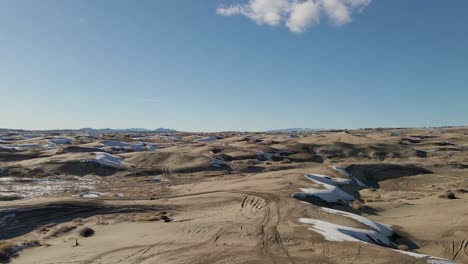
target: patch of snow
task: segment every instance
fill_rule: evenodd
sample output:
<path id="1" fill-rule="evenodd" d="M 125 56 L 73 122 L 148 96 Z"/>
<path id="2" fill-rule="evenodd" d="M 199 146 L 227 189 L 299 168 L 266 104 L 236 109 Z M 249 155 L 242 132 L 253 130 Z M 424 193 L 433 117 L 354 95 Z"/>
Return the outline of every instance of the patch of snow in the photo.
<path id="1" fill-rule="evenodd" d="M 169 134 L 163 134 L 161 135 L 157 135 L 150 138 L 153 140 L 157 140 L 172 141 L 176 141 L 181 140 L 181 137 L 176 136 Z"/>
<path id="2" fill-rule="evenodd" d="M 93 192 L 83 192 L 85 193 L 80 193 L 79 196 L 83 198 L 97 198 L 101 196 L 107 195 L 107 193 Z"/>
<path id="3" fill-rule="evenodd" d="M 123 161 L 123 158 L 103 152 L 95 152 L 93 153 L 97 156 L 96 157 L 94 161 L 103 166 L 109 167 L 120 168 L 127 167 L 129 164 Z"/>
<path id="4" fill-rule="evenodd" d="M 453 262 L 449 260 L 431 256 L 429 255 L 422 254 L 408 251 L 405 251 L 393 249 L 393 250 L 398 252 L 402 254 L 408 255 L 417 258 L 427 258 L 427 263 L 430 264 L 458 264 L 455 262 Z"/>
<path id="5" fill-rule="evenodd" d="M 154 145 L 146 145 L 147 150 L 150 151 L 154 151 L 158 149 L 158 146 L 153 144 Z"/>
<path id="6" fill-rule="evenodd" d="M 221 139 L 223 139 L 223 137 L 217 136 L 211 136 L 203 138 L 196 140 L 199 141 L 204 142 L 215 141 Z"/>
<path id="7" fill-rule="evenodd" d="M 458 264 L 455 262 L 453 262 L 449 260 L 433 257 L 429 256 L 429 257 L 427 261 L 428 264 Z"/>
<path id="8" fill-rule="evenodd" d="M 21 151 L 29 149 L 50 149 L 55 148 L 58 146 L 54 143 L 49 141 L 47 141 L 47 144 L 40 144 L 34 143 L 24 144 L 20 144 L 4 145 L 0 146 L 0 149 L 7 150 L 13 152 L 17 151 Z"/>
<path id="9" fill-rule="evenodd" d="M 93 178 L 86 176 L 84 177 L 76 177 L 66 180 L 68 179 L 43 178 L 39 179 L 27 178 L 5 177 L 0 178 L 0 194 L 3 196 L 18 196 L 24 198 L 32 198 L 42 196 L 48 196 L 76 190 L 93 190 L 99 182 L 99 177 Z"/>
<path id="10" fill-rule="evenodd" d="M 47 141 L 57 145 L 70 144 L 72 144 L 74 140 L 69 138 L 56 138 L 52 139 L 48 139 Z"/>
<path id="11" fill-rule="evenodd" d="M 334 166 L 332 166 L 333 169 L 339 172 L 349 178 L 353 181 L 355 181 L 359 187 L 366 188 L 368 188 L 368 186 L 355 177 L 350 174 L 343 168 L 338 167 Z"/>
<path id="12" fill-rule="evenodd" d="M 373 221 L 365 217 L 351 213 L 334 209 L 322 207 L 320 210 L 325 212 L 339 215 L 353 219 L 367 226 L 372 228 L 380 233 L 385 234 L 383 235 L 389 236 L 393 235 L 394 231 L 393 230 L 390 226 Z"/>
<path id="13" fill-rule="evenodd" d="M 136 151 L 146 151 L 144 150 L 152 151 L 157 150 L 158 145 L 153 144 L 149 144 L 141 142 L 134 144 L 129 143 L 120 141 L 110 140 L 105 141 L 101 142 L 101 146 L 114 147 L 125 149 L 130 149 Z"/>
<path id="14" fill-rule="evenodd" d="M 349 202 L 355 200 L 355 197 L 347 193 L 340 188 L 339 184 L 349 183 L 349 179 L 334 179 L 330 177 L 325 175 L 315 174 L 308 174 L 304 176 L 310 180 L 324 187 L 324 189 L 308 188 L 301 188 L 301 190 L 305 196 L 313 196 L 330 203 L 345 202 Z M 300 196 L 301 194 L 296 193 L 292 196 Z"/>
<path id="15" fill-rule="evenodd" d="M 376 231 L 348 227 L 314 219 L 304 218 L 300 218 L 299 222 L 312 225 L 309 229 L 322 235 L 326 240 L 331 241 L 343 242 L 344 241 L 367 243 L 376 245 L 389 247 L 393 250 L 403 254 L 418 258 L 427 258 L 427 264 L 456 264 L 456 263 L 448 260 L 427 255 L 394 249 L 397 245 L 391 241 L 386 235 Z"/>
<path id="16" fill-rule="evenodd" d="M 11 145 L 14 147 L 26 149 L 33 149 L 42 148 L 45 146 L 43 145 L 37 144 L 31 143 L 33 144 L 21 144 Z"/>
<path id="17" fill-rule="evenodd" d="M 126 142 L 112 140 L 109 140 L 101 142 L 102 146 L 119 147 L 133 147 L 135 145 Z M 137 147 L 141 145 L 140 144 L 140 143 L 136 144 L 135 144 Z M 142 144 L 141 144 L 142 147 L 144 145 Z"/>
<path id="18" fill-rule="evenodd" d="M 376 231 L 371 230 L 367 230 L 349 227 L 335 224 L 324 221 L 313 219 L 306 218 L 302 218 L 298 220 L 302 223 L 313 225 L 309 229 L 318 233 L 322 235 L 326 240 L 331 241 L 340 241 L 363 242 L 371 244 L 387 246 L 388 247 L 396 247 L 396 245 L 385 235 Z"/>

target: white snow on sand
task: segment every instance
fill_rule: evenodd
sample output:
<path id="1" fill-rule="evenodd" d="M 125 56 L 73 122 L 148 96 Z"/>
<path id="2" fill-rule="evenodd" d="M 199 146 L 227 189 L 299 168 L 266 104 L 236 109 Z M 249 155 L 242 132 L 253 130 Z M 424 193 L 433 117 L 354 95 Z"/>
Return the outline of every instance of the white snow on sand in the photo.
<path id="1" fill-rule="evenodd" d="M 103 166 L 117 168 L 123 168 L 129 166 L 129 164 L 123 161 L 123 158 L 103 152 L 95 152 L 96 157 L 94 161 Z"/>
<path id="2" fill-rule="evenodd" d="M 365 188 L 369 187 L 368 186 L 355 177 L 354 177 L 350 174 L 344 169 L 339 167 L 333 166 L 332 167 L 333 169 L 339 172 L 350 179 L 351 181 L 355 181 L 359 187 Z"/>
<path id="3" fill-rule="evenodd" d="M 97 197 L 108 195 L 108 193 L 104 193 L 91 191 L 89 192 L 80 193 L 79 196 L 83 198 L 99 198 Z"/>
<path id="4" fill-rule="evenodd" d="M 306 174 L 305 176 L 306 178 L 323 187 L 323 189 L 311 188 L 301 188 L 303 195 L 307 195 L 316 197 L 322 200 L 330 203 L 345 202 L 349 202 L 355 200 L 355 197 L 343 191 L 339 186 L 341 184 L 348 184 L 350 180 L 346 179 L 334 179 L 330 177 L 325 175 L 315 174 Z"/>
<path id="5" fill-rule="evenodd" d="M 322 235 L 326 240 L 331 241 L 343 242 L 344 241 L 367 243 L 381 246 L 396 247 L 397 245 L 391 241 L 387 236 L 377 231 L 367 230 L 348 227 L 314 219 L 305 218 L 301 218 L 298 220 L 302 223 L 313 225 L 309 229 Z M 427 264 L 455 264 L 457 263 L 448 260 L 417 253 L 392 249 L 393 250 L 403 254 L 418 258 L 427 258 Z"/>
<path id="6" fill-rule="evenodd" d="M 339 225 L 324 221 L 320 220 L 305 218 L 301 218 L 298 220 L 302 223 L 313 225 L 309 229 L 323 235 L 326 240 L 331 241 L 339 241 L 364 242 L 372 244 L 388 246 L 389 247 L 395 247 L 396 245 L 385 235 L 376 231 L 371 230 L 367 230 L 355 228 Z"/>
<path id="7" fill-rule="evenodd" d="M 2 150 L 5 150 L 13 152 L 18 151 L 23 151 L 31 149 L 50 149 L 57 148 L 57 144 L 54 143 L 48 140 L 46 144 L 31 143 L 6 145 L 4 145 L 0 146 L 1 151 Z"/>
<path id="8" fill-rule="evenodd" d="M 110 140 L 109 140 L 101 142 L 101 144 L 104 146 L 116 147 L 127 148 L 131 148 L 135 150 L 141 150 L 143 149 L 145 145 L 144 144 L 140 142 L 136 144 L 131 144 L 126 142 Z"/>
<path id="9" fill-rule="evenodd" d="M 137 143 L 133 144 L 125 142 L 112 140 L 109 140 L 101 142 L 102 147 L 115 147 L 125 149 L 130 149 L 136 151 L 152 151 L 157 150 L 157 145 L 153 144 L 149 144 L 142 142 Z"/>
<path id="10" fill-rule="evenodd" d="M 44 145 L 32 143 L 33 144 L 20 144 L 12 145 L 12 147 L 20 148 L 25 149 L 33 149 L 44 148 Z"/>
<path id="11" fill-rule="evenodd" d="M 320 210 L 325 212 L 339 215 L 353 219 L 367 226 L 372 228 L 382 234 L 386 236 L 391 236 L 394 232 L 392 228 L 390 226 L 373 221 L 365 217 L 351 213 L 334 209 L 322 207 Z"/>
<path id="12" fill-rule="evenodd" d="M 393 250 L 403 254 L 411 256 L 417 258 L 427 258 L 427 263 L 430 264 L 456 264 L 458 263 L 449 260 L 431 256 L 429 255 L 421 254 L 413 252 L 405 251 L 404 251 L 393 249 Z"/>
<path id="13" fill-rule="evenodd" d="M 48 178 L 30 178 L 4 177 L 0 178 L 0 196 L 6 197 L 11 196 L 17 196 L 24 199 L 32 198 L 42 196 L 48 196 L 62 193 L 77 190 L 93 190 L 99 183 L 99 177 L 86 176 L 84 177 L 75 177 L 66 179 Z"/>
<path id="14" fill-rule="evenodd" d="M 57 145 L 68 144 L 72 144 L 74 140 L 69 138 L 56 138 L 52 139 L 48 139 L 47 141 L 50 143 L 56 144 Z"/>
<path id="15" fill-rule="evenodd" d="M 348 227 L 320 220 L 307 218 L 300 218 L 299 222 L 312 225 L 309 229 L 322 235 L 326 240 L 333 241 L 346 241 L 366 243 L 388 247 L 392 250 L 418 258 L 426 258 L 427 264 L 455 264 L 455 262 L 435 257 L 417 253 L 397 250 L 397 245 L 389 239 L 394 233 L 393 229 L 388 225 L 383 224 L 373 221 L 362 216 L 347 212 L 324 207 L 321 207 L 320 210 L 325 212 L 350 218 L 367 226 L 374 230 L 370 230 Z M 340 189 L 342 186 L 352 184 L 362 188 L 367 188 L 368 186 L 361 182 L 343 169 L 338 167 L 331 167 L 349 178 L 347 179 L 341 179 L 319 174 L 309 174 L 305 175 L 306 178 L 323 187 L 323 189 L 311 188 L 305 188 L 301 189 L 302 193 L 296 193 L 292 196 L 301 199 L 305 196 L 313 196 L 325 201 L 334 203 L 340 201 L 349 202 L 356 198 Z"/>
<path id="16" fill-rule="evenodd" d="M 215 141 L 220 139 L 224 139 L 222 137 L 214 136 L 211 136 L 203 138 L 196 140 L 199 141 L 204 142 Z"/>

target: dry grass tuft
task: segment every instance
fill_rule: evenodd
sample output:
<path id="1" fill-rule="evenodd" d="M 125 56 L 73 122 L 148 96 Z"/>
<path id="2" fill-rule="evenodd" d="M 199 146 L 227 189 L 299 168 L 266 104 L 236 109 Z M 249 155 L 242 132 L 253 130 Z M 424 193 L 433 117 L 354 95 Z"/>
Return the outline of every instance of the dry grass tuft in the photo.
<path id="1" fill-rule="evenodd" d="M 410 248 L 406 245 L 400 244 L 402 245 L 398 245 L 398 249 L 404 251 L 408 251 L 409 249 Z"/>
<path id="2" fill-rule="evenodd" d="M 439 198 L 452 199 L 456 199 L 457 197 L 455 195 L 452 191 L 446 191 L 446 192 L 438 196 Z"/>
<path id="3" fill-rule="evenodd" d="M 0 260 L 8 260 L 9 256 L 10 258 L 10 253 L 12 249 L 16 246 L 16 244 L 10 241 L 6 240 L 4 241 L 0 241 Z"/>
<path id="4" fill-rule="evenodd" d="M 94 235 L 95 231 L 91 228 L 87 227 L 82 227 L 84 228 L 81 228 L 78 232 L 81 237 L 90 237 Z"/>
<path id="5" fill-rule="evenodd" d="M 62 234 L 67 233 L 77 228 L 76 227 L 76 226 L 63 225 L 63 226 L 56 227 L 48 231 L 45 237 L 47 239 L 58 236 Z"/>
<path id="6" fill-rule="evenodd" d="M 161 212 L 157 212 L 141 214 L 137 216 L 134 217 L 133 221 L 142 222 L 149 222 L 162 220 L 166 222 L 170 222 L 172 220 L 167 216 L 167 212 L 163 211 Z"/>
<path id="7" fill-rule="evenodd" d="M 163 220 L 165 221 L 163 222 L 170 222 L 173 220 L 166 215 L 162 215 L 161 218 Z"/>
<path id="8" fill-rule="evenodd" d="M 354 209 L 359 211 L 364 209 L 367 207 L 361 202 L 356 200 L 352 202 L 351 207 Z"/>
<path id="9" fill-rule="evenodd" d="M 5 240 L 4 241 L 0 241 L 0 262 L 2 263 L 6 262 L 9 263 L 8 260 L 12 257 L 17 256 L 17 252 L 23 249 L 31 247 L 41 246 L 41 245 L 40 241 L 36 240 L 32 240 L 25 242 L 17 244 L 11 241 Z"/>

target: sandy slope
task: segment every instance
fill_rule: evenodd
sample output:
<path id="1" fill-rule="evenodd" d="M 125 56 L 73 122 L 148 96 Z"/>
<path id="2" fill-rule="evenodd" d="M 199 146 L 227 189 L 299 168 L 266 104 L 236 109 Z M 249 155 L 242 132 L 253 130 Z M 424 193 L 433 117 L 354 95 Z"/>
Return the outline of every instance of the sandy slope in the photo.
<path id="1" fill-rule="evenodd" d="M 468 129 L 422 130 L 327 132 L 306 135 L 297 138 L 282 134 L 222 134 L 223 139 L 200 141 L 210 135 L 182 135 L 175 145 L 149 152 L 114 153 L 133 166 L 113 172 L 106 176 L 98 176 L 101 181 L 94 191 L 102 194 L 95 198 L 80 198 L 77 191 L 50 193 L 48 197 L 0 202 L 0 208 L 36 208 L 31 211 L 0 213 L 0 219 L 8 214 L 16 214 L 0 224 L 0 229 L 5 237 L 17 242 L 39 240 L 42 246 L 25 249 L 11 259 L 11 263 L 428 263 L 428 258 L 417 258 L 387 247 L 361 242 L 329 241 L 306 224 L 299 222 L 300 218 L 314 219 L 342 226 L 371 231 L 370 227 L 354 219 L 322 210 L 323 206 L 360 215 L 391 226 L 401 237 L 393 240 L 400 245 L 407 245 L 412 251 L 443 258 L 459 263 L 468 263 L 468 194 L 455 190 L 468 189 L 468 174 L 465 167 L 468 162 L 466 153 Z M 336 165 L 343 167 L 355 164 L 383 164 L 416 165 L 433 173 L 407 176 L 401 171 L 392 172 L 389 178 L 382 169 L 375 175 L 368 171 L 358 179 L 380 179 L 369 188 L 351 189 L 343 187 L 345 191 L 360 198 L 363 204 L 359 209 L 346 203 L 329 204 L 314 200 L 312 204 L 302 202 L 290 196 L 302 188 L 325 188 L 303 177 L 307 173 L 325 174 L 345 181 L 346 176 L 330 167 Z M 4 172 L 4 177 L 18 177 L 6 174 L 23 172 L 31 176 L 31 172 L 38 168 L 49 178 L 48 172 L 76 173 L 72 170 L 62 171 L 57 165 L 76 161 L 77 155 L 87 156 L 91 154 L 58 155 L 30 160 L 0 163 L 0 167 L 15 168 Z M 440 150 L 428 152 L 427 157 L 419 157 L 415 150 L 437 148 L 449 141 L 462 150 Z M 90 238 L 78 237 L 77 230 L 83 226 L 92 227 L 96 233 Z M 292 161 L 291 155 L 318 155 L 324 162 L 305 160 Z M 437 197 L 448 189 L 454 191 L 458 199 L 451 200 Z M 417 143 L 407 143 L 404 138 L 425 136 L 432 136 Z M 52 236 L 53 231 L 63 226 L 71 226 L 75 229 Z M 224 167 L 213 167 L 210 162 L 222 155 Z M 270 153 L 273 157 L 266 160 L 257 160 L 259 152 Z M 172 221 L 162 222 L 161 212 L 166 212 Z M 58 225 L 45 229 L 40 227 L 52 222 Z M 156 178 L 162 182 L 150 182 Z"/>

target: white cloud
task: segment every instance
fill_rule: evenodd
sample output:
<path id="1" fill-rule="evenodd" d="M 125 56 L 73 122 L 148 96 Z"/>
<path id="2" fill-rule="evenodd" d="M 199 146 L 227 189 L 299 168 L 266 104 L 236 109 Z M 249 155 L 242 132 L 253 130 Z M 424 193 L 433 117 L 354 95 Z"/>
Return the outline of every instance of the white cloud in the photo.
<path id="1" fill-rule="evenodd" d="M 291 9 L 289 17 L 286 22 L 286 26 L 292 31 L 297 33 L 301 33 L 305 31 L 309 25 L 314 24 L 318 24 L 320 21 L 320 5 L 313 1 L 307 1 L 302 3 L 298 2 L 291 4 Z"/>
<path id="2" fill-rule="evenodd" d="M 282 21 L 284 16 L 287 12 L 290 5 L 290 1 L 286 0 L 251 0 L 248 4 L 238 5 L 234 5 L 227 7 L 221 7 L 217 9 L 217 13 L 221 15 L 229 16 L 238 15 L 243 15 L 249 18 L 257 23 L 261 25 L 264 24 L 272 26 L 277 26 Z"/>
<path id="3" fill-rule="evenodd" d="M 340 26 L 352 22 L 352 13 L 356 10 L 361 10 L 371 3 L 372 0 L 248 0 L 247 2 L 218 8 L 215 12 L 220 15 L 227 16 L 242 15 L 252 20 L 259 25 L 277 26 L 283 24 L 293 32 L 300 33 L 306 31 L 309 26 L 319 24 L 322 13 L 335 25 Z"/>
<path id="4" fill-rule="evenodd" d="M 321 0 L 322 5 L 324 10 L 333 23 L 337 25 L 343 25 L 351 22 L 351 18 L 350 9 L 346 2 L 350 2 L 352 1 L 334 0 Z"/>

